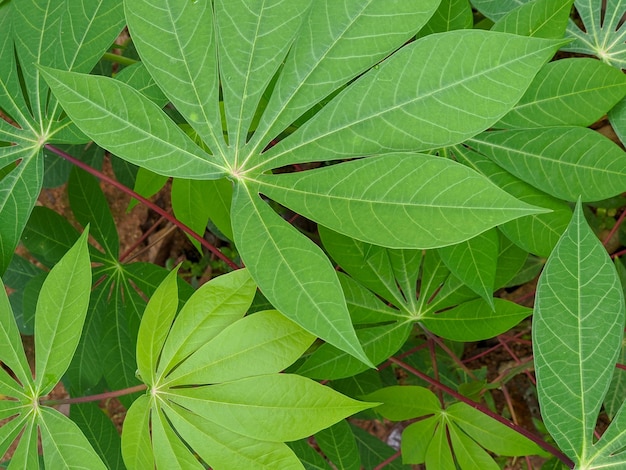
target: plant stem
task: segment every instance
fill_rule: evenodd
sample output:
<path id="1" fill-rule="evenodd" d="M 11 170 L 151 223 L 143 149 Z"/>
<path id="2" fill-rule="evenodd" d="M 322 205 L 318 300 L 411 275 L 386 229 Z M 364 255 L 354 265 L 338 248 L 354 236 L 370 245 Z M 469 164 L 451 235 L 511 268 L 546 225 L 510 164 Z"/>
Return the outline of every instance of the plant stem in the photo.
<path id="1" fill-rule="evenodd" d="M 54 400 L 42 400 L 40 404 L 50 406 L 66 404 L 74 404 L 98 401 L 126 395 L 142 391 L 147 389 L 147 387 L 144 383 L 139 385 L 120 390 L 82 397 Z"/>
<path id="2" fill-rule="evenodd" d="M 132 65 L 138 62 L 138 61 L 121 55 L 108 52 L 105 52 L 102 58 L 111 62 L 116 63 L 127 66 Z"/>
<path id="3" fill-rule="evenodd" d="M 426 374 L 399 360 L 392 356 L 388 360 L 432 385 L 457 399 L 478 410 L 526 437 L 548 452 L 555 456 L 571 469 L 575 467 L 574 462 L 558 449 L 524 428 L 516 424 L 493 412 L 486 407 L 466 397 L 447 386 L 435 380 Z"/>
<path id="4" fill-rule="evenodd" d="M 207 249 L 233 269 L 235 270 L 241 268 L 236 264 L 223 254 L 220 250 L 173 216 L 152 202 L 110 177 L 61 150 L 47 143 L 44 148 L 67 160 L 101 180 L 111 185 L 138 200 L 192 237 L 199 241 L 201 245 Z"/>

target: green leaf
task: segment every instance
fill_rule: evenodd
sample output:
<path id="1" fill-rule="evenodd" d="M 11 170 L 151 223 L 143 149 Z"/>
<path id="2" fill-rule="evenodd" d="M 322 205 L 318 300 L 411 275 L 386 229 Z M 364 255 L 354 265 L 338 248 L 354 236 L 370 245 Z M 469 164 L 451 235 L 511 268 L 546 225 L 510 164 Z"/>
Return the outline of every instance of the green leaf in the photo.
<path id="1" fill-rule="evenodd" d="M 76 243 L 48 274 L 41 290 L 37 304 L 35 324 L 35 383 L 39 395 L 45 395 L 54 387 L 68 368 L 80 338 L 89 302 L 91 286 L 91 269 L 87 246 L 88 229 L 87 227 Z"/>
<path id="2" fill-rule="evenodd" d="M 219 96 L 219 84 L 213 13 L 212 5 L 207 2 L 168 2 L 164 4 L 148 0 L 124 2 L 128 26 L 135 45 L 145 65 L 155 81 L 211 150 L 211 153 L 224 159 L 226 145 L 222 135 L 220 111 L 218 106 Z M 160 131 L 155 135 L 164 135 Z M 172 174 L 168 176 L 186 176 Z M 149 168 L 159 173 L 155 168 Z"/>
<path id="3" fill-rule="evenodd" d="M 198 349 L 190 356 L 165 379 L 169 387 L 191 384 L 207 384 L 225 382 L 253 376 L 280 372 L 298 359 L 314 341 L 315 337 L 275 310 L 270 310 L 253 314 L 238 321 L 226 328 L 214 338 Z"/>
<path id="4" fill-rule="evenodd" d="M 172 208 L 177 219 L 182 222 L 190 228 L 197 234 L 203 237 L 211 211 L 210 206 L 212 201 L 206 197 L 206 193 L 210 190 L 213 185 L 213 181 L 207 180 L 191 180 L 176 178 L 172 182 L 171 196 Z M 194 246 L 202 253 L 202 249 L 199 241 L 187 235 Z"/>
<path id="5" fill-rule="evenodd" d="M 244 316 L 252 301 L 256 291 L 256 287 L 249 273 L 245 268 L 230 273 L 216 277 L 199 288 L 189 299 L 181 309 L 170 331 L 160 356 L 159 366 L 157 372 L 159 377 L 170 372 L 172 368 L 213 339 L 221 332 Z"/>
<path id="6" fill-rule="evenodd" d="M 595 55 L 603 61 L 618 68 L 626 68 L 626 47 L 623 42 L 626 34 L 626 28 L 621 20 L 626 4 L 623 0 L 607 0 L 605 7 L 600 0 L 577 0 L 574 4 L 582 22 L 582 28 L 571 21 L 568 29 L 568 37 L 574 37 L 574 41 L 566 46 L 564 50 L 585 54 Z"/>
<path id="7" fill-rule="evenodd" d="M 329 428 L 322 430 L 315 434 L 315 439 L 320 448 L 325 455 L 334 465 L 339 470 L 361 470 L 361 463 L 355 438 L 350 426 L 346 420 L 342 420 Z"/>
<path id="8" fill-rule="evenodd" d="M 437 9 L 426 25 L 420 31 L 418 36 L 424 36 L 428 34 L 436 33 L 461 29 L 472 29 L 473 21 L 472 7 L 469 0 L 442 0 Z"/>
<path id="9" fill-rule="evenodd" d="M 274 75 L 283 62 L 303 21 L 307 18 L 308 9 L 313 2 L 309 0 L 275 0 L 260 2 L 251 2 L 240 0 L 218 0 L 215 4 L 216 21 L 219 26 L 218 39 L 220 63 L 220 74 L 227 79 L 222 81 L 223 98 L 225 115 L 228 123 L 228 142 L 240 148 L 245 145 L 252 120 L 262 95 Z M 238 167 L 238 156 L 234 155 L 233 167 Z"/>
<path id="10" fill-rule="evenodd" d="M 382 462 L 387 461 L 396 454 L 396 450 L 386 444 L 376 437 L 371 435 L 366 431 L 354 425 L 350 425 L 356 438 L 362 463 L 365 469 L 372 470 Z M 385 467 L 389 470 L 403 470 L 412 468 L 401 464 L 398 459 L 392 461 Z"/>
<path id="11" fill-rule="evenodd" d="M 154 455 L 152 449 L 150 438 L 150 430 L 149 426 L 151 411 L 151 402 L 147 395 L 143 395 L 134 402 L 127 412 L 125 418 L 122 433 L 122 454 L 125 465 L 129 470 L 154 468 Z"/>
<path id="12" fill-rule="evenodd" d="M 451 469 L 456 468 L 449 443 L 446 430 L 448 428 L 442 424 L 440 424 L 435 431 L 434 436 L 427 449 L 425 461 L 427 468 L 444 469 Z"/>
<path id="13" fill-rule="evenodd" d="M 598 120 L 619 102 L 626 92 L 626 79 L 623 73 L 595 59 L 578 57 L 558 60 L 545 65 L 538 73 L 528 89 L 518 104 L 495 125 L 499 128 L 543 127 L 552 126 L 589 126 Z"/>
<path id="14" fill-rule="evenodd" d="M 198 179 L 215 179 L 224 175 L 224 169 L 199 147 L 152 102 L 130 86 L 109 78 L 48 69 L 42 69 L 42 73 L 46 78 L 55 94 L 72 120 L 90 137 L 99 145 L 117 156 L 162 175 Z"/>
<path id="15" fill-rule="evenodd" d="M 192 448 L 197 451 L 201 458 L 215 469 L 234 470 L 253 468 L 263 470 L 272 470 L 278 468 L 286 470 L 302 470 L 303 466 L 289 448 L 284 443 L 270 442 L 256 440 L 231 431 L 222 426 L 200 417 L 179 406 L 168 407 L 166 409 L 166 415 L 182 439 Z"/>
<path id="16" fill-rule="evenodd" d="M 538 283 L 533 324 L 533 340 L 538 396 L 545 425 L 561 449 L 583 468 L 593 454 L 594 429 L 599 410 L 609 385 L 614 366 L 621 347 L 624 321 L 624 298 L 619 280 L 608 254 L 587 224 L 579 203 L 569 226 L 548 261 Z"/>
<path id="17" fill-rule="evenodd" d="M 453 308 L 440 313 L 432 314 L 422 319 L 424 326 L 434 333 L 447 339 L 465 342 L 478 341 L 494 337 L 507 331 L 532 314 L 532 310 L 512 302 L 497 298 L 493 298 L 493 306 L 487 303 L 482 299 L 478 299 L 465 302 Z"/>
<path id="18" fill-rule="evenodd" d="M 107 255 L 114 259 L 119 258 L 119 239 L 115 223 L 107 202 L 97 180 L 87 172 L 76 169 L 71 173 L 68 185 L 68 195 L 73 212 L 77 220 L 84 226 L 90 225 L 90 233 L 99 244 L 104 248 Z"/>
<path id="19" fill-rule="evenodd" d="M 150 430 L 152 435 L 153 449 L 155 460 L 155 467 L 163 469 L 171 468 L 190 469 L 201 470 L 205 468 L 184 444 L 171 426 L 161 409 L 154 409 L 153 411 Z"/>
<path id="20" fill-rule="evenodd" d="M 33 418 L 28 420 L 18 445 L 11 459 L 11 468 L 40 468 L 39 464 L 38 437 L 38 430 Z"/>
<path id="21" fill-rule="evenodd" d="M 22 240 L 24 244 L 31 254 L 35 256 L 40 262 L 46 266 L 52 266 L 58 262 L 73 245 L 79 237 L 77 230 L 63 217 L 49 208 L 42 206 L 38 206 L 34 208 L 28 223 L 24 229 Z"/>
<path id="22" fill-rule="evenodd" d="M 367 370 L 367 366 L 360 361 L 330 344 L 325 343 L 313 352 L 296 372 L 305 376 L 322 380 L 327 379 L 333 380 L 352 376 Z M 391 324 L 358 329 L 356 334 L 365 352 L 375 365 L 380 364 L 399 350 L 406 341 L 412 329 L 412 323 L 408 321 L 398 321 Z"/>
<path id="23" fill-rule="evenodd" d="M 375 408 L 376 412 L 393 421 L 400 421 L 439 413 L 441 409 L 441 404 L 435 394 L 426 388 L 415 386 L 390 386 L 361 397 L 366 400 L 383 402 L 382 404 Z"/>
<path id="24" fill-rule="evenodd" d="M 443 261 L 452 273 L 456 276 L 494 308 L 493 301 L 493 295 L 499 249 L 499 235 L 495 229 L 491 229 L 477 236 L 459 244 L 439 249 L 439 253 Z"/>
<path id="25" fill-rule="evenodd" d="M 481 154 L 472 151 L 464 147 L 456 146 L 453 151 L 459 161 L 489 178 L 493 182 L 513 196 L 524 202 L 551 210 L 551 212 L 540 214 L 534 214 L 516 219 L 499 226 L 500 230 L 512 241 L 525 250 L 545 257 L 549 255 L 570 221 L 572 212 L 568 204 L 561 200 L 549 195 L 512 175 Z"/>
<path id="26" fill-rule="evenodd" d="M 576 201 L 580 195 L 583 201 L 596 201 L 609 198 L 621 193 L 626 185 L 626 172 L 624 168 L 626 153 L 610 140 L 602 135 L 590 129 L 578 127 L 549 127 L 545 128 L 486 132 L 469 140 L 470 145 L 519 178 L 556 197 L 570 201 Z"/>
<path id="27" fill-rule="evenodd" d="M 20 163 L 7 175 L 0 180 L 0 219 L 13 222 L 0 224 L 0 274 L 4 273 L 9 264 L 20 237 L 22 231 L 27 222 L 40 191 L 43 179 L 43 164 L 40 150 L 33 148 L 25 148 L 12 155 L 12 159 L 21 159 Z M 0 165 L 2 165 L 2 156 L 0 152 Z"/>
<path id="28" fill-rule="evenodd" d="M 413 152 L 449 146 L 463 141 L 491 126 L 516 104 L 543 63 L 549 59 L 563 42 L 475 30 L 464 30 L 426 36 L 401 49 L 376 69 L 372 69 L 333 100 L 296 132 L 264 153 L 263 170 L 295 163 L 324 160 L 330 154 L 336 159 L 358 155 L 375 155 L 393 152 Z M 483 54 L 483 50 L 498 50 L 499 54 Z"/>
<path id="29" fill-rule="evenodd" d="M 539 446 L 524 436 L 499 422 L 496 421 L 480 411 L 462 402 L 458 402 L 453 404 L 446 409 L 446 413 L 450 416 L 454 423 L 470 437 L 488 450 L 500 455 L 511 456 L 520 456 L 542 454 L 543 452 Z"/>
<path id="30" fill-rule="evenodd" d="M 71 419 L 81 430 L 85 435 L 91 445 L 109 469 L 118 469 L 122 468 L 121 448 L 120 437 L 117 430 L 111 420 L 99 407 L 96 403 L 82 403 L 71 405 Z"/>
<path id="31" fill-rule="evenodd" d="M 354 356 L 366 364 L 373 367 L 357 340 L 336 273 L 328 259 L 319 248 L 276 214 L 272 209 L 247 187 L 238 184 L 233 202 L 232 219 L 236 245 L 252 276 L 262 292 L 279 311 L 300 325 L 306 330 Z"/>
<path id="32" fill-rule="evenodd" d="M 101 469 L 106 470 L 107 468 L 91 446 L 76 424 L 57 411 L 43 406 L 40 412 L 39 426 L 46 468 L 64 469 L 85 468 L 97 470 Z"/>
<path id="33" fill-rule="evenodd" d="M 260 176 L 261 192 L 297 212 L 331 229 L 365 242 L 392 248 L 416 248 L 425 249 L 449 245 L 466 240 L 498 224 L 523 216 L 541 212 L 541 210 L 516 200 L 473 171 L 448 159 L 423 154 L 393 154 L 380 157 L 357 160 L 311 171 L 288 174 Z"/>
<path id="34" fill-rule="evenodd" d="M 331 470 L 331 468 L 324 458 L 315 450 L 309 444 L 306 438 L 302 440 L 298 440 L 287 444 L 290 448 L 297 456 L 306 470 Z"/>
<path id="35" fill-rule="evenodd" d="M 0 279 L 0 342 L 3 346 L 0 352 L 0 360 L 10 368 L 25 388 L 33 383 L 29 365 L 25 355 L 20 334 L 14 319 L 13 314 L 5 288 L 1 278 Z"/>
<path id="36" fill-rule="evenodd" d="M 303 115 L 315 105 L 376 64 L 407 42 L 430 18 L 440 1 L 434 0 L 422 0 L 418 4 L 397 0 L 368 0 L 356 3 L 349 0 L 341 0 L 330 2 L 308 1 L 302 5 L 312 4 L 310 10 L 286 60 L 283 70 L 264 112 L 255 134 L 250 142 L 251 152 L 259 151 L 291 124 Z M 261 162 L 266 158 L 262 155 L 252 155 L 250 164 Z"/>
<path id="37" fill-rule="evenodd" d="M 169 393 L 170 400 L 227 429 L 254 439 L 278 442 L 303 438 L 329 426 L 348 416 L 373 406 L 374 404 L 353 400 L 311 380 L 296 375 L 282 374 L 256 376 L 220 384 L 202 387 L 177 389 L 175 396 Z"/>
<path id="38" fill-rule="evenodd" d="M 462 470 L 473 470 L 478 468 L 486 470 L 497 470 L 500 468 L 489 454 L 468 437 L 461 431 L 452 424 L 447 427 L 450 437 L 452 447 L 458 463 Z"/>
<path id="39" fill-rule="evenodd" d="M 402 453 L 402 459 L 405 464 L 421 464 L 425 462 L 427 450 L 435 431 L 436 427 L 440 424 L 440 420 L 438 416 L 432 416 L 432 417 L 409 424 L 402 433 L 401 447 Z"/>
<path id="40" fill-rule="evenodd" d="M 163 346 L 167 337 L 177 311 L 178 305 L 177 269 L 174 269 L 160 285 L 150 299 L 143 315 L 137 339 L 137 363 L 138 371 L 143 381 L 149 386 L 157 385 L 158 379 L 156 372 Z"/>
<path id="41" fill-rule="evenodd" d="M 233 197 L 233 187 L 232 182 L 225 178 L 215 180 L 211 180 L 205 189 L 204 197 L 209 203 L 207 207 L 209 210 L 209 219 L 213 222 L 220 232 L 230 240 L 233 240 L 234 238 L 231 222 L 231 205 Z"/>
<path id="42" fill-rule="evenodd" d="M 498 31 L 532 37 L 560 39 L 564 35 L 570 15 L 572 5 L 574 0 L 536 0 L 525 4 L 507 13 L 503 18 L 499 19 L 491 29 L 493 31 Z"/>
<path id="43" fill-rule="evenodd" d="M 373 324 L 392 321 L 398 321 L 407 317 L 406 315 L 390 307 L 372 292 L 350 277 L 339 271 L 338 276 L 343 289 L 350 314 L 353 324 Z"/>

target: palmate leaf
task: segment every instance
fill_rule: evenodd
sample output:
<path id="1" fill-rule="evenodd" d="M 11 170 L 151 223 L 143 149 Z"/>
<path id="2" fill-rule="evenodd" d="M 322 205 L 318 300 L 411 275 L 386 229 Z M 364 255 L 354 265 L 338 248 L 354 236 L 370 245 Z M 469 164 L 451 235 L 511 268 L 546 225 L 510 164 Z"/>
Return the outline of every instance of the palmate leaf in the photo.
<path id="1" fill-rule="evenodd" d="M 173 320 L 172 307 L 164 304 L 165 300 L 176 303 L 175 273 L 165 280 L 150 301 L 142 319 L 136 354 L 151 371 L 142 373 L 149 385 L 149 391 L 132 405 L 126 418 L 122 439 L 123 458 L 128 468 L 144 468 L 156 464 L 158 468 L 185 467 L 183 462 L 198 462 L 187 449 L 187 445 L 214 469 L 253 468 L 303 468 L 283 441 L 303 438 L 373 405 L 346 397 L 325 386 L 299 376 L 278 373 L 297 359 L 311 345 L 314 337 L 276 311 L 267 311 L 240 318 L 249 306 L 256 291 L 248 288 L 250 277 L 245 269 L 215 278 L 193 295 L 187 304 Z M 218 308 L 201 309 L 204 299 L 225 307 L 225 314 Z M 186 348 L 181 344 L 185 337 L 193 338 L 191 347 Z M 149 333 L 160 323 L 159 335 Z M 213 299 L 206 293 L 214 288 Z"/>
<path id="2" fill-rule="evenodd" d="M 320 448 L 325 455 L 334 465 L 339 470 L 361 470 L 361 462 L 355 438 L 347 421 L 343 420 L 336 424 L 315 434 L 315 439 Z"/>
<path id="3" fill-rule="evenodd" d="M 606 251 L 586 222 L 579 202 L 569 226 L 547 262 L 538 284 L 533 323 L 533 345 L 538 394 L 545 426 L 561 449 L 581 468 L 594 468 L 594 460 L 608 457 L 609 453 L 616 450 L 611 444 L 610 433 L 598 448 L 594 448 L 594 430 L 599 411 L 610 383 L 612 374 L 622 343 L 624 319 L 624 297 L 618 276 Z M 625 444 L 622 436 L 620 449 Z"/>
<path id="4" fill-rule="evenodd" d="M 43 160 L 41 148 L 46 142 L 77 138 L 84 143 L 85 136 L 77 136 L 76 129 L 67 118 L 59 120 L 61 111 L 54 97 L 49 97 L 49 88 L 39 73 L 37 64 L 89 72 L 122 29 L 124 20 L 122 5 L 114 0 L 84 0 L 77 9 L 73 2 L 47 0 L 42 2 L 28 0 L 19 2 L 8 2 L 0 5 L 0 28 L 3 32 L 0 42 L 0 108 L 10 121 L 0 120 L 0 142 L 7 142 L 10 146 L 0 147 L 0 168 L 15 162 L 20 162 L 0 183 L 0 219 L 12 222 L 1 224 L 0 233 L 0 273 L 4 273 L 41 188 L 43 176 Z"/>
<path id="5" fill-rule="evenodd" d="M 489 199 L 487 206 L 499 215 L 475 212 L 462 191 L 445 206 L 445 212 L 460 207 L 454 217 L 463 222 L 439 228 L 435 238 L 417 217 L 430 215 L 409 208 L 411 221 L 405 215 L 406 200 L 417 207 L 412 177 L 391 182 L 412 164 L 408 159 L 398 167 L 399 155 L 388 156 L 396 173 L 371 185 L 375 168 L 365 163 L 341 164 L 331 171 L 352 173 L 357 164 L 367 169 L 350 174 L 348 187 L 374 188 L 371 194 L 365 192 L 354 207 L 346 203 L 343 189 L 330 197 L 313 189 L 326 176 L 323 172 L 284 178 L 286 188 L 278 188 L 282 177 L 262 174 L 290 163 L 318 161 L 430 149 L 460 142 L 494 124 L 518 101 L 541 65 L 554 53 L 562 42 L 481 31 L 463 31 L 428 36 L 402 47 L 425 24 L 438 6 L 438 1 L 412 3 L 384 0 L 323 2 L 274 0 L 263 2 L 214 2 L 214 9 L 204 4 L 169 2 L 156 8 L 150 1 L 126 3 L 130 31 L 148 71 L 203 141 L 195 143 L 154 104 L 129 86 L 103 77 L 84 76 L 47 69 L 44 73 L 66 112 L 86 134 L 113 153 L 162 175 L 202 180 L 217 180 L 224 176 L 235 182 L 232 212 L 233 238 L 254 279 L 273 306 L 313 334 L 370 364 L 354 333 L 335 272 L 316 246 L 285 225 L 257 194 L 261 192 L 293 209 L 305 211 L 309 199 L 312 219 L 341 231 L 336 215 L 350 211 L 344 234 L 375 242 L 388 233 L 400 235 L 393 245 L 413 248 L 456 243 L 533 210 L 501 194 L 503 207 Z M 433 212 L 432 221 L 446 219 L 443 207 Z M 434 193 L 424 198 L 426 206 L 437 203 Z M 369 228 L 372 214 L 385 220 Z M 224 100 L 224 123 L 219 108 L 220 93 Z M 446 178 L 443 187 L 455 187 L 458 182 Z M 290 187 L 303 177 L 299 193 Z M 445 234 L 456 234 L 453 239 L 436 241 Z M 331 213 L 335 220 L 321 220 Z M 392 224 L 380 230 L 390 218 Z"/>

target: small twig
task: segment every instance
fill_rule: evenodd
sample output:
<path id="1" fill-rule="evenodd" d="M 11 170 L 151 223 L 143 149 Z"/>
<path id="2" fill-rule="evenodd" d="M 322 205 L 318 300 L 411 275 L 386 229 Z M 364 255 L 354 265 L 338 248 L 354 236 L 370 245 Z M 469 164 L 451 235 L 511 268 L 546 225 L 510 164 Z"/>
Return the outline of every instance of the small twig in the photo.
<path id="1" fill-rule="evenodd" d="M 147 389 L 147 387 L 144 383 L 139 385 L 120 390 L 93 395 L 73 398 L 54 400 L 43 400 L 39 403 L 42 405 L 51 406 L 67 404 L 75 404 L 91 402 L 103 400 L 131 394 L 133 393 L 140 392 Z"/>

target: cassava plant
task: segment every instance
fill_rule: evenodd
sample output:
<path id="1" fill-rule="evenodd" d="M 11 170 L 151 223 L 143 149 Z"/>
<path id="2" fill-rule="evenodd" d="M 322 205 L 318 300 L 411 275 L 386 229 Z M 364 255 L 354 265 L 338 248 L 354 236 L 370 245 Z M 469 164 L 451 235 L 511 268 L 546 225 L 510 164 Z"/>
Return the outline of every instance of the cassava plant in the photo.
<path id="1" fill-rule="evenodd" d="M 36 466 L 39 434 L 46 468 L 314 468 L 399 468 L 422 463 L 429 469 L 500 468 L 502 456 L 551 455 L 573 469 L 623 466 L 625 380 L 612 372 L 620 354 L 625 304 L 617 273 L 583 216 L 598 221 L 601 208 L 625 207 L 626 155 L 616 143 L 588 127 L 607 114 L 618 135 L 625 136 L 622 18 L 625 2 L 542 0 L 472 1 L 484 16 L 478 29 L 469 0 L 338 0 L 199 0 L 195 1 L 11 0 L 0 3 L 0 272 L 13 294 L 0 300 L 2 361 L 14 376 L 2 371 L 0 418 L 11 418 L 0 430 L 1 453 L 25 430 L 10 465 L 18 469 Z M 468 369 L 460 358 L 464 343 L 497 337 L 533 314 L 531 309 L 493 295 L 496 290 L 532 280 L 549 257 L 538 287 L 532 334 L 538 395 L 545 424 L 557 447 L 494 412 L 492 389 L 506 385 Z M 130 263 L 120 249 L 116 226 L 101 190 L 83 169 L 114 185 L 187 230 L 197 250 L 208 248 L 233 270 L 194 290 L 173 272 L 147 263 Z M 342 419 L 355 413 L 366 419 L 415 420 L 402 434 L 401 455 Z M 63 182 L 71 171 L 63 161 L 75 164 L 67 183 L 70 206 L 83 235 L 60 215 L 34 204 L 43 183 Z M 90 401 L 118 396 L 128 409 L 121 437 Z M 72 396 L 70 420 L 48 407 L 60 403 L 43 398 L 61 378 Z M 233 244 L 242 259 L 231 260 L 201 237 L 209 221 L 213 231 Z M 146 200 L 171 179 L 172 217 Z M 35 335 L 36 364 L 33 379 L 17 331 Z M 286 219 L 287 210 L 316 222 L 315 234 L 305 234 Z M 105 148 L 118 176 L 132 190 L 109 178 L 98 168 Z M 126 24 L 129 37 L 122 56 L 106 52 Z M 595 426 L 602 402 L 612 423 L 601 437 Z M 571 57 L 550 61 L 559 49 L 594 55 L 602 59 Z M 13 254 L 20 238 L 39 266 Z M 302 439 L 313 434 L 323 457 Z"/>

